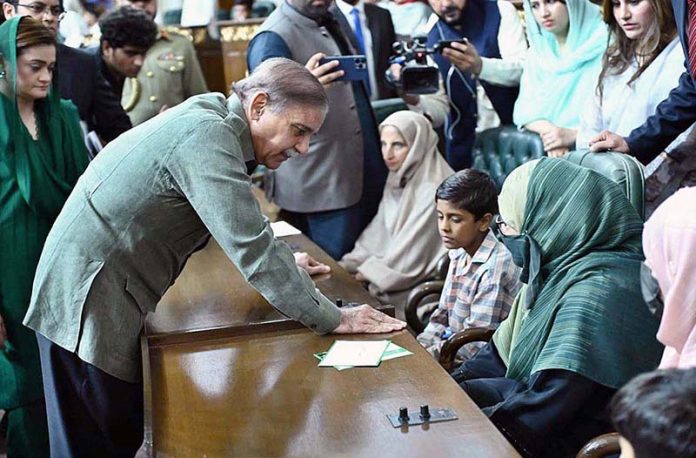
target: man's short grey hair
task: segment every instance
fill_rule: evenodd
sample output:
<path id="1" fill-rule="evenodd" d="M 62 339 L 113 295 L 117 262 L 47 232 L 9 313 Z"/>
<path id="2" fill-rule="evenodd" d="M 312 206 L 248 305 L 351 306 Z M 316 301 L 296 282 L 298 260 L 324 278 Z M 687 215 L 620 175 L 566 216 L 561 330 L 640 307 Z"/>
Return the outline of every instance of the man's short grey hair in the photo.
<path id="1" fill-rule="evenodd" d="M 268 108 L 276 113 L 285 109 L 290 106 L 295 105 L 320 108 L 328 111 L 328 98 L 323 86 L 312 73 L 299 63 L 285 58 L 271 58 L 261 63 L 248 77 L 232 84 L 232 90 L 240 99 L 244 107 L 248 107 L 251 97 L 256 93 L 262 91 L 268 95 Z"/>

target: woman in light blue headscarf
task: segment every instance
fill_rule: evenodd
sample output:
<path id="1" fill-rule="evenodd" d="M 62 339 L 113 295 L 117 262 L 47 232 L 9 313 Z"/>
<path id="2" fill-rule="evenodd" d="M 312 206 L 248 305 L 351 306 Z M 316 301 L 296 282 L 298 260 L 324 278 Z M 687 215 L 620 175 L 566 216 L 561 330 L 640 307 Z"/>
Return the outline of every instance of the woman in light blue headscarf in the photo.
<path id="1" fill-rule="evenodd" d="M 530 47 L 521 78 L 519 96 L 514 106 L 513 120 L 516 125 L 540 134 L 546 151 L 551 156 L 560 156 L 569 150 L 574 144 L 580 122 L 579 114 L 587 99 L 593 96 L 601 66 L 601 59 L 607 45 L 607 32 L 599 7 L 588 0 L 524 0 L 527 33 Z"/>

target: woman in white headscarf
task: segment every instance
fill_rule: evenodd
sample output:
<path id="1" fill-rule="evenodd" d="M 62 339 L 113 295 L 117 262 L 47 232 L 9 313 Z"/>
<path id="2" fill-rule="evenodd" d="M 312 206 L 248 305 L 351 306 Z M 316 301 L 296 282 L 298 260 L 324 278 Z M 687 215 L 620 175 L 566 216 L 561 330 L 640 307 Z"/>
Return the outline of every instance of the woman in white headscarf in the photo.
<path id="1" fill-rule="evenodd" d="M 425 278 L 435 269 L 437 261 L 446 253 L 438 232 L 435 208 L 435 192 L 438 185 L 454 172 L 437 150 L 437 136 L 430 122 L 423 115 L 409 111 L 401 111 L 391 115 L 380 124 L 382 154 L 389 171 L 383 195 L 377 214 L 360 236 L 353 250 L 342 258 L 340 264 L 359 279 L 367 282 L 370 292 L 382 302 L 401 305 L 412 287 Z"/>

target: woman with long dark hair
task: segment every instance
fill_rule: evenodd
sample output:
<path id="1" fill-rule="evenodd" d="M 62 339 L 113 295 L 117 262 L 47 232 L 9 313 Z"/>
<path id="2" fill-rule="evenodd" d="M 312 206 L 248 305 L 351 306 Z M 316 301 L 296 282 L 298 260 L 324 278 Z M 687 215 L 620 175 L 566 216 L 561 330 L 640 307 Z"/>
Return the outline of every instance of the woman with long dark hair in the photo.
<path id="1" fill-rule="evenodd" d="M 626 137 L 634 128 L 641 126 L 649 116 L 655 112 L 657 106 L 678 84 L 679 78 L 683 72 L 684 55 L 677 36 L 673 10 L 669 0 L 603 0 L 603 16 L 610 32 L 610 42 L 602 61 L 602 68 L 594 96 L 581 115 L 581 123 L 576 144 L 580 148 L 587 148 L 591 138 L 604 130 L 610 130 Z M 684 139 L 678 137 L 673 146 Z"/>

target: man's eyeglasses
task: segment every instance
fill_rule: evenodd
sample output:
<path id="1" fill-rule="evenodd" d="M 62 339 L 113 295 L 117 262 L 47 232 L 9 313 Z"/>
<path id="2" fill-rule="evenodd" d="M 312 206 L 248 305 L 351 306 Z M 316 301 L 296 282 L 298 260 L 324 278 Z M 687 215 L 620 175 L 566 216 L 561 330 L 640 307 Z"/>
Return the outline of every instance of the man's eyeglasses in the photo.
<path id="1" fill-rule="evenodd" d="M 49 13 L 60 21 L 65 17 L 65 13 L 60 5 L 50 6 L 40 2 L 36 2 L 29 4 L 17 4 L 17 6 L 21 6 L 28 9 L 34 15 L 45 15 Z"/>

